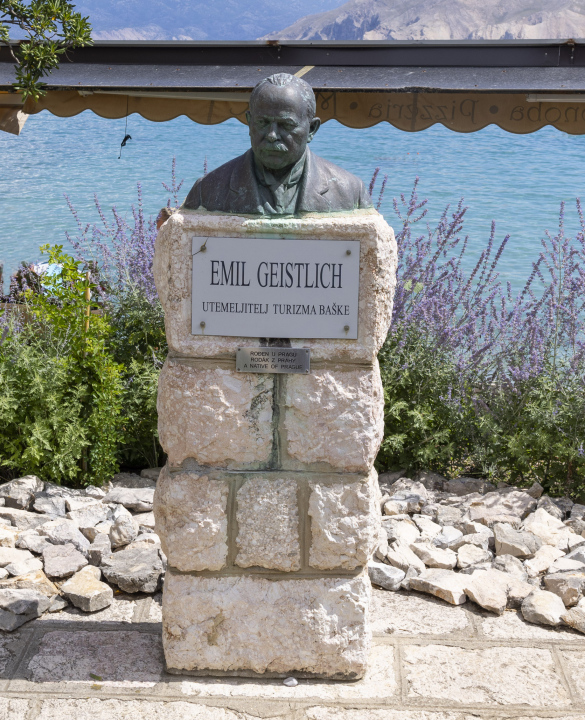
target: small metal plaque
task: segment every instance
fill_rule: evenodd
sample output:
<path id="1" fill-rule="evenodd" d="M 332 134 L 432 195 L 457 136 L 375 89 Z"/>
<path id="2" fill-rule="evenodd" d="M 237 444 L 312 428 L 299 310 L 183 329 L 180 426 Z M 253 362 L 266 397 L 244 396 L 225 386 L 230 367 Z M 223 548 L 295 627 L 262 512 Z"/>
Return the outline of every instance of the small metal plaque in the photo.
<path id="1" fill-rule="evenodd" d="M 236 354 L 236 368 L 237 372 L 256 373 L 297 373 L 308 374 L 310 370 L 310 350 L 302 348 L 256 347 L 254 348 L 238 348 Z"/>

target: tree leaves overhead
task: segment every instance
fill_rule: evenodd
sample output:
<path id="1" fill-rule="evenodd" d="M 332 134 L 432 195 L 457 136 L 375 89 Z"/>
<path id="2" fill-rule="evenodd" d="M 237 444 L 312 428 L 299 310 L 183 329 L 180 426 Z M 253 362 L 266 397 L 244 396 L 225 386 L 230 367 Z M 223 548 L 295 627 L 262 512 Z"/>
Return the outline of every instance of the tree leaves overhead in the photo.
<path id="1" fill-rule="evenodd" d="M 15 90 L 22 93 L 24 99 L 31 98 L 36 101 L 45 94 L 43 78 L 58 66 L 61 58 L 69 49 L 91 44 L 91 29 L 88 18 L 75 11 L 73 4 L 62 0 L 36 0 L 26 3 L 21 0 L 0 0 L 0 42 L 8 46 L 14 58 L 16 66 L 16 80 L 13 86 Z M 11 30 L 13 35 L 23 39 L 13 44 L 10 39 Z"/>

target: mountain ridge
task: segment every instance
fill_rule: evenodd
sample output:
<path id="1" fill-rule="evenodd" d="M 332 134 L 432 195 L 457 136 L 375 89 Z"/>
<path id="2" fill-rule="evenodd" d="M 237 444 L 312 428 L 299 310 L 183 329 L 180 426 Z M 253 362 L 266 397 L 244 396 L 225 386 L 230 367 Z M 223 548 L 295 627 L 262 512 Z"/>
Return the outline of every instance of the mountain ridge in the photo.
<path id="1" fill-rule="evenodd" d="M 339 7 L 307 16 L 280 30 L 270 32 L 259 39 L 302 40 L 312 41 L 317 40 L 439 40 L 564 39 L 585 37 L 585 0 L 554 0 L 554 6 L 545 0 L 485 0 L 481 4 L 475 0 L 350 0 Z"/>

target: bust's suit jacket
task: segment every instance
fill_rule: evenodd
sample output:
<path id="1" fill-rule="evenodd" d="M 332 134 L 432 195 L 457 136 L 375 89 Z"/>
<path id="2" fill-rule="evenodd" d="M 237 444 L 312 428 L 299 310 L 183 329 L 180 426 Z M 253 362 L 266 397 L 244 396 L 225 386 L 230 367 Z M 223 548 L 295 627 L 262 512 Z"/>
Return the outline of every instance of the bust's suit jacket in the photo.
<path id="1" fill-rule="evenodd" d="M 228 162 L 196 181 L 182 206 L 187 209 L 203 208 L 210 211 L 238 214 L 265 214 L 258 190 L 258 182 L 253 167 L 254 157 L 251 149 L 242 155 Z M 314 154 L 307 148 L 305 165 L 298 191 L 296 209 L 297 213 L 346 211 L 371 207 L 372 203 L 363 182 L 351 173 Z"/>

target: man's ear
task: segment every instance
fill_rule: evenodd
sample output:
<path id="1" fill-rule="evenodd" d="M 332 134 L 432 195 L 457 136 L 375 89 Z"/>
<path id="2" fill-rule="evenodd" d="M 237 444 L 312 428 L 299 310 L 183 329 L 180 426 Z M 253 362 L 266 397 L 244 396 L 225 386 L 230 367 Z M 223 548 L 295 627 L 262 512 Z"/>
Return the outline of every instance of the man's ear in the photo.
<path id="1" fill-rule="evenodd" d="M 250 126 L 251 116 L 250 112 L 251 111 L 247 110 L 245 111 L 245 115 L 248 126 Z"/>
<path id="2" fill-rule="evenodd" d="M 321 124 L 321 122 L 320 118 L 316 117 L 314 117 L 312 121 L 310 123 L 310 131 L 308 137 L 307 142 L 311 142 L 314 136 L 318 130 Z"/>

